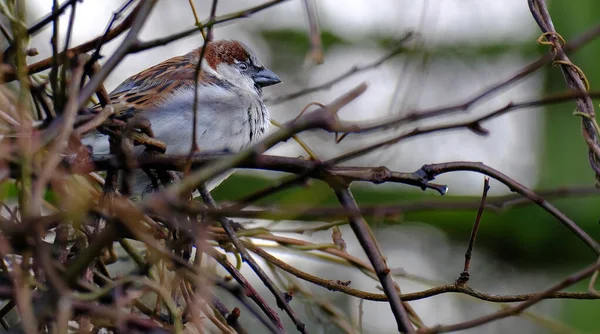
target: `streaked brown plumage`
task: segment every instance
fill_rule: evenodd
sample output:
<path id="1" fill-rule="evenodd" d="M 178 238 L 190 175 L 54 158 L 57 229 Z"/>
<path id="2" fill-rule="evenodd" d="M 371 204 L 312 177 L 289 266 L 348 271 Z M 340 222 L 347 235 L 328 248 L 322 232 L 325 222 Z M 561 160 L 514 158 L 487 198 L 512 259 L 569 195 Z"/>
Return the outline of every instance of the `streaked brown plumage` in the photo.
<path id="1" fill-rule="evenodd" d="M 237 151 L 257 141 L 265 134 L 270 122 L 269 114 L 262 100 L 262 87 L 277 84 L 281 80 L 271 71 L 265 68 L 252 51 L 245 45 L 237 41 L 215 41 L 209 43 L 205 52 L 198 84 L 197 144 L 202 150 L 215 151 L 224 150 Z M 128 78 L 110 94 L 111 103 L 115 109 L 116 117 L 125 118 L 141 115 L 149 120 L 156 137 L 167 144 L 167 153 L 186 154 L 191 149 L 194 92 L 196 68 L 202 49 L 198 48 L 184 55 L 171 58 Z M 108 142 L 106 137 L 96 133 L 84 138 L 84 143 L 91 145 L 95 153 L 108 153 Z"/>

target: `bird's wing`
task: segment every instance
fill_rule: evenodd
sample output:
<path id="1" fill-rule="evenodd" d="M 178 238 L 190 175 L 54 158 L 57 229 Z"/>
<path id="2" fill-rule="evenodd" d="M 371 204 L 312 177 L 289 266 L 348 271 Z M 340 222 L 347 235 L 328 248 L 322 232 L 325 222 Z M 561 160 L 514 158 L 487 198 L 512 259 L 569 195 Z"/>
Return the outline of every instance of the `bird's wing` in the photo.
<path id="1" fill-rule="evenodd" d="M 140 111 L 150 110 L 155 106 L 166 99 L 178 89 L 194 86 L 195 82 L 194 78 L 198 59 L 197 55 L 200 50 L 196 50 L 185 55 L 175 57 L 162 62 L 128 78 L 117 87 L 110 95 L 110 101 L 114 108 L 116 117 L 121 118 L 128 118 Z M 203 74 L 199 81 L 199 85 L 210 83 L 211 80 Z"/>

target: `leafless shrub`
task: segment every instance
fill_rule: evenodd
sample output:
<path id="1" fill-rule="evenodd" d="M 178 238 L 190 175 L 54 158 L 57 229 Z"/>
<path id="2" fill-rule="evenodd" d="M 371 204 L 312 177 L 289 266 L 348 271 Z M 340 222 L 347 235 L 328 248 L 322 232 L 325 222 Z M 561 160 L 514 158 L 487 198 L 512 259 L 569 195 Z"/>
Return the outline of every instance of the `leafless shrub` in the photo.
<path id="1" fill-rule="evenodd" d="M 196 154 L 189 156 L 154 154 L 133 156 L 118 152 L 111 156 L 89 155 L 79 140 L 81 135 L 101 126 L 111 130 L 114 138 L 126 138 L 125 123 L 112 116 L 110 103 L 102 83 L 124 56 L 166 44 L 199 32 L 208 40 L 212 26 L 242 18 L 285 2 L 276 0 L 246 10 L 219 16 L 213 15 L 186 31 L 152 41 L 141 41 L 137 36 L 157 0 L 125 1 L 103 35 L 88 42 L 59 50 L 56 43 L 58 22 L 66 9 L 72 8 L 67 24 L 72 24 L 79 1 L 55 2 L 53 12 L 30 28 L 24 24 L 23 1 L 9 0 L 1 2 L 1 11 L 11 24 L 0 27 L 10 46 L 3 52 L 2 76 L 8 85 L 0 86 L 1 165 L 3 181 L 14 184 L 19 198 L 16 207 L 3 202 L 0 241 L 1 270 L 0 297 L 9 301 L 0 311 L 0 322 L 5 329 L 19 328 L 28 333 L 42 332 L 95 331 L 105 328 L 122 332 L 203 332 L 206 327 L 223 332 L 246 332 L 240 309 L 224 303 L 213 293 L 217 289 L 227 291 L 246 307 L 247 312 L 272 332 L 287 332 L 281 316 L 289 317 L 299 332 L 310 331 L 289 303 L 297 294 L 312 299 L 311 293 L 293 282 L 297 279 L 361 299 L 389 303 L 400 332 L 446 332 L 474 327 L 520 313 L 545 298 L 598 299 L 597 291 L 567 292 L 563 289 L 583 279 L 596 276 L 600 263 L 593 263 L 545 290 L 519 295 L 491 295 L 468 287 L 471 253 L 484 209 L 496 209 L 531 201 L 557 219 L 594 252 L 600 256 L 600 245 L 573 221 L 538 194 L 493 168 L 474 162 L 454 162 L 426 165 L 414 172 L 397 172 L 384 167 L 339 167 L 340 163 L 410 138 L 451 129 L 462 129 L 486 136 L 485 121 L 518 109 L 572 100 L 576 102 L 592 169 L 600 176 L 598 130 L 591 97 L 599 94 L 587 90 L 585 76 L 566 56 L 600 35 L 600 25 L 565 44 L 554 28 L 543 0 L 530 0 L 531 11 L 543 32 L 542 41 L 550 46 L 550 53 L 463 103 L 412 113 L 367 124 L 342 122 L 336 114 L 368 88 L 363 83 L 332 101 L 326 101 L 283 126 L 258 144 L 237 154 Z M 456 282 L 415 293 L 402 294 L 364 217 L 394 215 L 417 208 L 460 207 L 478 211 L 464 267 Z M 359 208 L 348 185 L 354 182 L 395 182 L 445 194 L 446 186 L 430 183 L 437 175 L 457 171 L 470 171 L 487 175 L 480 203 L 430 202 Z M 417 121 L 448 115 L 468 108 L 552 62 L 559 65 L 571 90 L 567 93 L 511 104 L 470 121 L 410 128 Z M 409 129 L 391 139 L 348 152 L 326 161 L 263 155 L 266 150 L 307 130 L 335 133 L 338 141 L 349 135 L 386 131 L 401 124 Z M 282 248 L 295 246 L 349 263 L 379 281 L 383 294 L 354 289 L 351 282 L 323 279 L 280 260 L 256 242 L 265 239 Z M 408 302 L 450 292 L 465 294 L 488 302 L 517 304 L 486 316 L 457 324 L 432 326 L 423 323 Z M 368 263 L 345 251 L 345 242 L 335 222 L 301 228 L 295 232 L 332 229 L 332 244 L 320 245 L 272 233 L 268 229 L 248 230 L 230 219 L 242 218 L 313 220 L 347 220 L 368 257 Z M 260 191 L 241 201 L 221 207 L 201 185 L 232 167 L 278 171 L 293 175 L 288 181 Z M 288 188 L 300 186 L 312 178 L 327 183 L 339 201 L 340 208 L 270 207 L 246 208 L 259 199 Z M 137 168 L 151 169 L 163 174 L 172 170 L 189 171 L 185 177 L 135 203 L 116 191 L 117 170 Z M 53 57 L 28 65 L 29 38 L 48 25 L 54 26 Z M 354 68 L 324 84 L 270 100 L 279 104 L 329 87 L 364 69 L 376 67 L 396 55 L 403 45 L 368 66 Z M 311 49 L 308 54 L 316 64 L 323 61 L 318 25 L 311 1 L 304 1 L 309 23 Z M 329 302 L 315 299 L 316 303 L 343 332 L 358 332 L 358 328 Z M 272 295 L 261 295 L 224 253 L 233 253 L 259 277 Z M 136 265 L 120 277 L 112 277 L 106 267 L 115 262 L 117 243 Z M 100 69 L 96 64 L 101 46 L 122 34 L 126 38 Z M 486 200 L 490 177 L 498 180 L 519 195 Z M 135 132 L 134 143 L 160 149 L 162 144 L 146 134 Z M 548 192 L 544 197 L 594 192 L 588 188 Z M 5 317 L 12 308 L 18 309 L 19 320 L 9 324 Z M 188 200 L 190 193 L 199 189 L 204 203 Z M 219 276 L 207 259 L 229 273 L 227 277 Z M 102 107 L 90 111 L 92 97 L 96 96 Z M 156 299 L 155 306 L 148 305 L 149 295 Z M 55 199 L 50 203 L 45 196 L 51 191 Z M 261 258 L 267 265 L 260 265 L 254 258 Z M 105 180 L 95 172 L 106 172 Z M 49 231 L 54 231 L 55 238 L 48 238 Z M 49 70 L 46 78 L 38 73 Z M 270 305 L 274 297 L 277 309 Z"/>

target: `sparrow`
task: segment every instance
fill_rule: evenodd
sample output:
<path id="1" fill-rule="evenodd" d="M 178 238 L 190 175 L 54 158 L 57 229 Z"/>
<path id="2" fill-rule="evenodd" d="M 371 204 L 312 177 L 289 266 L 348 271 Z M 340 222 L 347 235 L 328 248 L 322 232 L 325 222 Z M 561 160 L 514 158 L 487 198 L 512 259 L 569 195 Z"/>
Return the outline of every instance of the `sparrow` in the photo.
<path id="1" fill-rule="evenodd" d="M 196 136 L 197 144 L 201 151 L 222 151 L 237 152 L 259 141 L 266 133 L 270 125 L 270 114 L 263 101 L 261 88 L 279 83 L 280 79 L 275 73 L 264 66 L 253 51 L 243 43 L 233 40 L 210 41 L 203 46 L 184 55 L 175 57 L 162 62 L 128 78 L 109 94 L 110 104 L 114 109 L 115 117 L 129 119 L 136 116 L 141 116 L 149 121 L 155 138 L 165 143 L 167 154 L 189 154 L 192 147 L 194 102 L 195 88 L 198 95 Z M 95 130 L 82 138 L 82 143 L 89 146 L 94 154 L 109 154 L 109 137 Z M 142 171 L 135 171 L 132 195 L 139 195 L 152 190 L 152 179 Z M 228 172 L 205 185 L 210 191 L 233 172 Z M 203 48 L 205 48 L 200 72 L 196 86 L 195 73 Z M 136 153 L 144 149 L 138 146 Z"/>

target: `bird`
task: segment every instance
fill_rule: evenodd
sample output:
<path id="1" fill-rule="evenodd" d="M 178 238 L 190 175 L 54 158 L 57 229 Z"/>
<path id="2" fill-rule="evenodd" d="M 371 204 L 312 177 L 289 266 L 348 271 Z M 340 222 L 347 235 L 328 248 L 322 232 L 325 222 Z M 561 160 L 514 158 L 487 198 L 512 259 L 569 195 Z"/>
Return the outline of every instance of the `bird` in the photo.
<path id="1" fill-rule="evenodd" d="M 109 94 L 110 106 L 114 108 L 115 117 L 128 118 L 140 116 L 149 121 L 155 139 L 159 140 L 166 144 L 166 154 L 189 154 L 192 147 L 195 92 L 197 88 L 197 124 L 196 128 L 197 144 L 201 151 L 215 152 L 220 151 L 237 152 L 259 141 L 264 137 L 270 127 L 270 114 L 263 100 L 262 88 L 280 83 L 281 79 L 271 70 L 265 67 L 254 52 L 245 44 L 236 40 L 214 40 L 186 54 L 168 59 L 126 79 Z M 93 154 L 109 154 L 108 136 L 96 130 L 82 137 L 82 143 L 87 146 Z M 145 172 L 138 170 L 134 172 L 131 195 L 139 196 L 155 190 L 156 186 Z M 217 186 L 233 172 L 229 171 L 205 184 L 209 191 Z M 196 84 L 196 66 L 203 55 L 199 76 Z M 136 154 L 144 149 L 136 146 Z"/>

